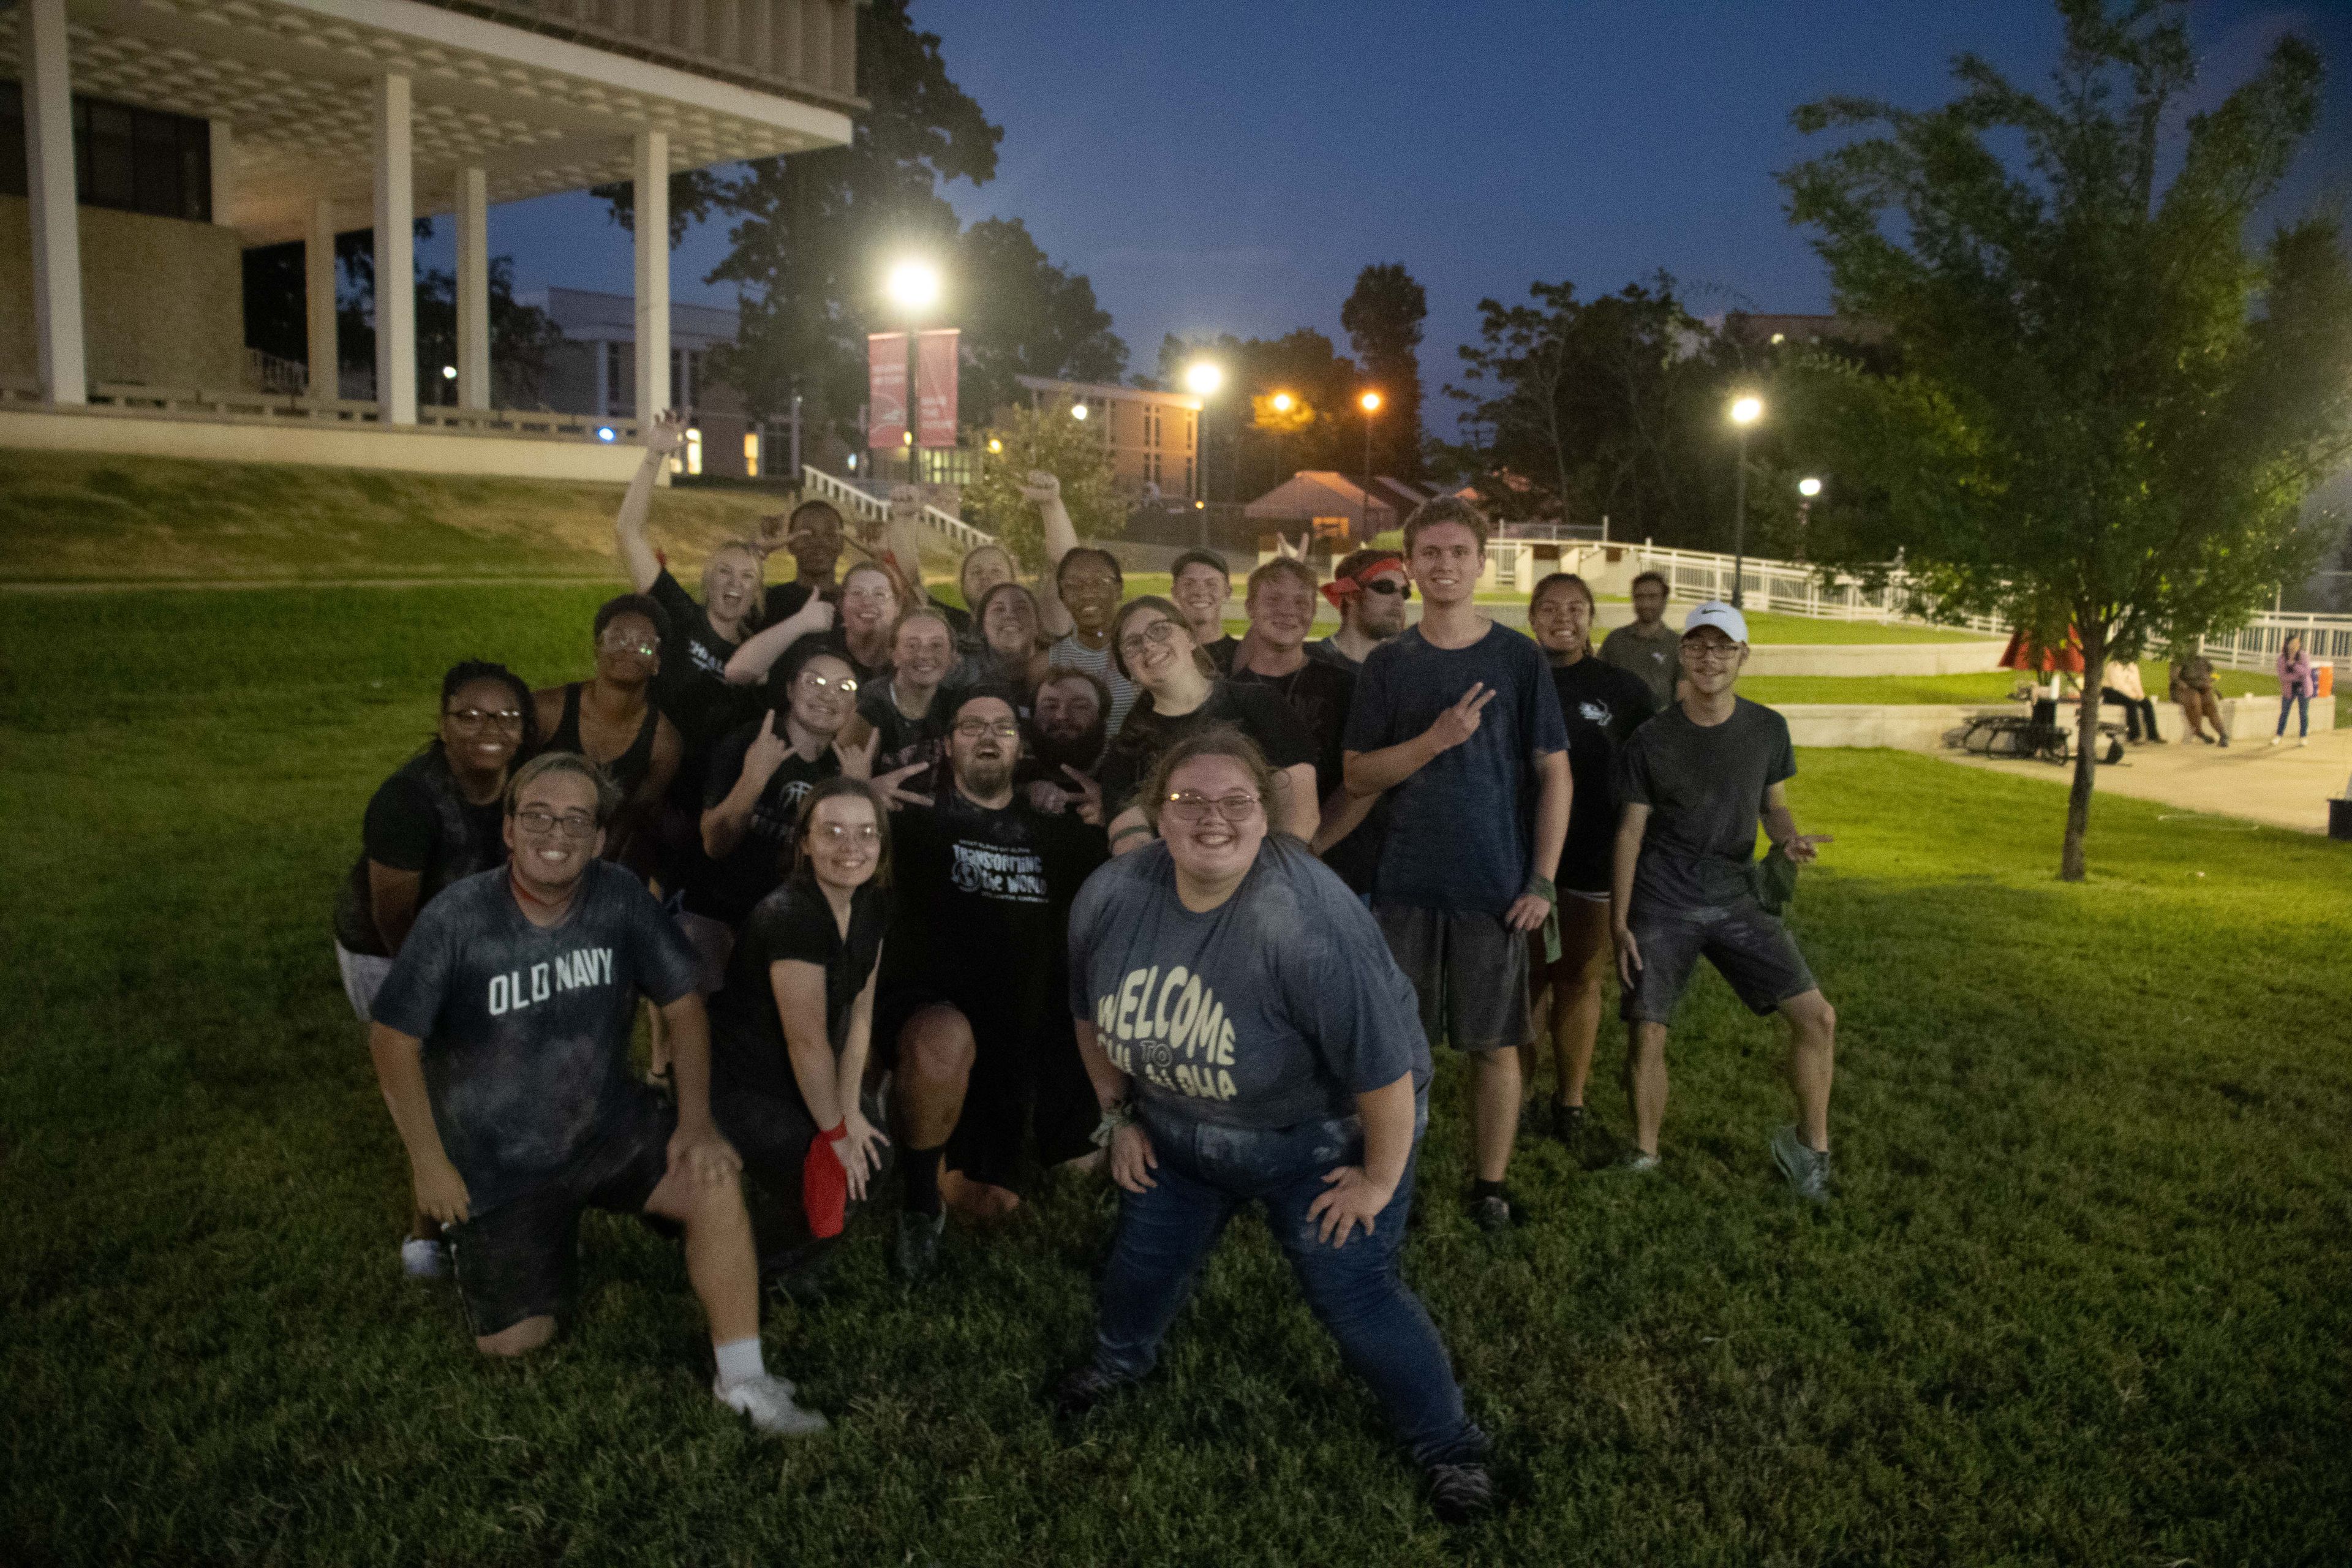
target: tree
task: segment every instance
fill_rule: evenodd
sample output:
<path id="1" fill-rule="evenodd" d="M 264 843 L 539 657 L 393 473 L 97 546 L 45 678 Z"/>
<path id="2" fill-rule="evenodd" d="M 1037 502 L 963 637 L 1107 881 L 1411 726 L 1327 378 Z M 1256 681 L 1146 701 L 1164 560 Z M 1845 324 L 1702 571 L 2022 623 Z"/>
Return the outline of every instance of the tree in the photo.
<path id="1" fill-rule="evenodd" d="M 955 268 L 963 360 L 961 402 L 982 420 L 1024 399 L 1016 375 L 1115 384 L 1124 373 L 1128 346 L 1111 331 L 1111 316 L 1098 307 L 1088 279 L 1052 265 L 1019 219 L 985 219 L 966 229 L 959 241 Z"/>
<path id="2" fill-rule="evenodd" d="M 2242 237 L 2255 207 L 2276 187 L 2316 115 L 2320 59 L 2300 37 L 2281 37 L 2259 71 L 2210 110 L 2187 117 L 2170 184 L 2158 188 L 2178 110 L 2196 74 L 2180 5 L 2137 0 L 2111 15 L 2101 0 L 2060 0 L 2065 42 L 2049 100 L 2023 91 L 1974 55 L 1955 59 L 1959 97 L 1927 112 L 1839 96 L 1799 108 L 1800 131 L 1883 128 L 1782 174 L 1792 223 L 1813 228 L 1842 310 L 1887 324 L 1900 351 L 1901 373 L 1875 377 L 1837 360 L 1813 361 L 1792 379 L 1799 449 L 1821 458 L 1861 500 L 1813 520 L 1839 527 L 1850 559 L 1899 548 L 1943 608 L 1998 613 L 2054 647 L 2073 629 L 2085 664 L 2079 734 L 2095 737 L 2104 667 L 2161 638 L 2180 649 L 2242 620 L 2308 565 L 2313 542 L 2295 528 L 2298 500 L 2352 438 L 2352 276 L 2333 223 L 2305 221 L 2252 251 Z M 2081 879 L 2095 765 L 2088 744 L 2078 752 L 2063 835 L 2060 876 Z"/>
<path id="3" fill-rule="evenodd" d="M 1042 526 L 1035 506 L 1020 494 L 1020 480 L 1034 468 L 1051 471 L 1060 479 L 1062 496 L 1076 531 L 1085 541 L 1116 537 L 1123 531 L 1126 509 L 1113 489 L 1113 465 L 1097 426 L 1072 418 L 1070 402 L 1060 401 L 1044 407 L 1013 406 L 999 425 L 990 430 L 982 451 L 980 479 L 963 490 L 963 514 L 976 525 L 991 531 L 1026 566 L 1034 571 L 1045 565 Z"/>
<path id="4" fill-rule="evenodd" d="M 1369 265 L 1360 271 L 1352 290 L 1339 315 L 1367 382 L 1380 392 L 1384 403 L 1374 423 L 1372 447 L 1375 471 L 1405 479 L 1419 479 L 1423 469 L 1421 388 L 1417 353 L 1427 311 L 1425 292 L 1401 263 Z"/>
<path id="5" fill-rule="evenodd" d="M 1204 454 L 1216 498 L 1246 500 L 1263 493 L 1297 470 L 1320 468 L 1356 474 L 1362 462 L 1362 426 L 1354 398 L 1363 381 L 1355 363 L 1338 353 L 1328 337 L 1304 327 L 1274 340 L 1239 340 L 1229 334 L 1192 342 L 1171 334 L 1163 338 L 1158 375 L 1161 385 L 1181 386 L 1183 368 L 1196 358 L 1211 359 L 1225 368 L 1229 380 L 1204 420 Z M 1298 407 L 1269 423 L 1256 418 L 1257 407 L 1281 391 L 1290 393 Z"/>

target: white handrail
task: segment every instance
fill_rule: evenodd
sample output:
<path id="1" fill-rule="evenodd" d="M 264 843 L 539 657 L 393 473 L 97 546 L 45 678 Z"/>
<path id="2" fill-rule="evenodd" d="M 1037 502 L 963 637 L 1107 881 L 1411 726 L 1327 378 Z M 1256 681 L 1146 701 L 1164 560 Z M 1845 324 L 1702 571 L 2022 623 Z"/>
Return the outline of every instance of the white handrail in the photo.
<path id="1" fill-rule="evenodd" d="M 887 521 L 889 505 L 870 493 L 831 474 L 804 464 L 802 470 L 804 489 L 855 516 L 877 522 Z M 926 503 L 921 510 L 920 521 L 962 551 L 997 543 L 995 537 Z"/>

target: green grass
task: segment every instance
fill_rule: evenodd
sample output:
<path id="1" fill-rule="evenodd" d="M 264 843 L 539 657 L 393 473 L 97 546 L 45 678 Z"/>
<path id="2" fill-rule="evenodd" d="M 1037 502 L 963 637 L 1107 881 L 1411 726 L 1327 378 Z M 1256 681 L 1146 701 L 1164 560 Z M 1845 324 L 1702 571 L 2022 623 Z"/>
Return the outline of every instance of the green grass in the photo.
<path id="1" fill-rule="evenodd" d="M 1098 1190 L 1064 1185 L 993 1238 L 951 1233 L 944 1278 L 910 1298 L 883 1270 L 886 1214 L 860 1218 L 831 1300 L 772 1315 L 768 1352 L 839 1426 L 830 1438 L 784 1448 L 755 1442 L 709 1402 L 703 1336 L 676 1251 L 628 1223 L 592 1220 L 581 1313 L 553 1350 L 519 1367 L 479 1364 L 447 1292 L 397 1278 L 404 1167 L 333 972 L 326 916 L 369 790 L 426 731 L 438 670 L 466 654 L 508 658 L 537 683 L 577 674 L 597 587 L 583 586 L 3 597 L 0 1015 L 0 1556 L 13 1563 L 2317 1563 L 2339 1562 L 2352 1528 L 2352 1300 L 2342 1288 L 2352 1108 L 2342 938 L 2345 846 L 2115 798 L 2098 801 L 2087 885 L 2054 882 L 2062 786 L 1886 753 L 1808 752 L 1790 792 L 1807 826 L 1838 835 L 1793 919 L 1843 1021 L 1836 1110 L 1844 1194 L 1826 1213 L 1800 1212 L 1775 1186 L 1762 1144 L 1784 1110 L 1776 1035 L 1705 976 L 1680 1017 L 1664 1180 L 1613 1186 L 1530 1142 L 1514 1173 L 1538 1223 L 1497 1241 L 1473 1232 L 1453 1202 L 1466 1176 L 1458 1062 L 1444 1064 L 1408 1265 L 1497 1445 L 1507 1512 L 1464 1532 L 1442 1530 L 1253 1222 L 1234 1228 L 1150 1384 L 1067 1436 L 1047 1421 L 1038 1393 L 1085 1345 L 1089 1270 L 1110 1230 Z M 1595 1115 L 1622 1130 L 1614 1023 L 1601 1040 Z"/>

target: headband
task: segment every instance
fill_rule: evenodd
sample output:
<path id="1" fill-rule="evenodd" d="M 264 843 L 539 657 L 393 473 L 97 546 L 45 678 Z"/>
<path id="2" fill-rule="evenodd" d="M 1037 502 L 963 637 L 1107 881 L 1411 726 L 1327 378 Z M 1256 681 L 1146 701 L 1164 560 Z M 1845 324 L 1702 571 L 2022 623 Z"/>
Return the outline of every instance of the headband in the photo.
<path id="1" fill-rule="evenodd" d="M 1402 572 L 1405 566 L 1401 556 L 1392 553 L 1383 555 L 1363 565 L 1352 575 L 1338 576 L 1321 587 L 1320 592 L 1334 607 L 1343 609 L 1348 601 L 1360 594 L 1364 584 L 1371 575 L 1391 568 Z"/>

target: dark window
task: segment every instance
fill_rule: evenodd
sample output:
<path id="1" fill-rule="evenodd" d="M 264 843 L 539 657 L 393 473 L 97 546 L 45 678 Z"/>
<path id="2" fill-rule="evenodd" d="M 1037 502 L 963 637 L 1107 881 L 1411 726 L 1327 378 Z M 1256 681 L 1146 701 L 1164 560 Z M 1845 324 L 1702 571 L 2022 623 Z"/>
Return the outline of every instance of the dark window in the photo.
<path id="1" fill-rule="evenodd" d="M 205 222 L 211 221 L 210 128 L 204 119 L 145 110 L 77 95 L 71 101 L 77 192 L 79 204 Z M 20 83 L 0 81 L 0 194 L 29 195 L 29 176 Z"/>

